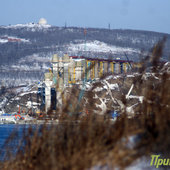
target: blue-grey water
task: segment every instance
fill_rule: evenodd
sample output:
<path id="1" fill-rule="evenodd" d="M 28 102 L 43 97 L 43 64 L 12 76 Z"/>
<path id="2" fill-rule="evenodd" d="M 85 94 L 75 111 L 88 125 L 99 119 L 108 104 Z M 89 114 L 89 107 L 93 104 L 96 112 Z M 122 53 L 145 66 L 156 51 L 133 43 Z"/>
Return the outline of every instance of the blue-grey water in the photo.
<path id="1" fill-rule="evenodd" d="M 24 131 L 24 130 L 28 129 L 29 125 L 24 125 L 8 124 L 0 124 L 0 161 L 3 161 L 4 159 L 8 159 L 7 156 L 9 150 L 11 155 L 11 152 L 14 156 L 17 151 L 17 148 L 21 145 L 21 141 Z"/>

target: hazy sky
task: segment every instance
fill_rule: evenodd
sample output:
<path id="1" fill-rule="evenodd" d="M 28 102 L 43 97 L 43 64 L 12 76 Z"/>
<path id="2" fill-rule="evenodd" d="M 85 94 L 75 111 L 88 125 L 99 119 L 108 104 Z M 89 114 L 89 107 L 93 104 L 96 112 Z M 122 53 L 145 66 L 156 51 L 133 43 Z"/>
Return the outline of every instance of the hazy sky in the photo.
<path id="1" fill-rule="evenodd" d="M 46 18 L 49 24 L 59 26 L 64 26 L 66 21 L 67 25 L 68 26 L 93 27 L 108 28 L 109 22 L 112 29 L 120 29 L 118 28 L 127 29 L 133 29 L 148 30 L 162 32 L 170 33 L 170 0 L 0 0 L 0 25 L 5 25 L 23 23 L 33 22 L 37 22 L 42 17 Z"/>

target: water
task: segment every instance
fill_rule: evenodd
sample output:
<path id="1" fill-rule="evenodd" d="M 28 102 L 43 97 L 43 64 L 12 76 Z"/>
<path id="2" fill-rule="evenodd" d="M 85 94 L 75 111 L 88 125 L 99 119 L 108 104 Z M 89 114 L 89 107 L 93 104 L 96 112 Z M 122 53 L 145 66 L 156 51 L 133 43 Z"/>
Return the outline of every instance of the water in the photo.
<path id="1" fill-rule="evenodd" d="M 12 157 L 7 157 L 9 156 L 7 154 L 9 150 L 10 152 L 10 156 L 14 157 L 15 157 L 16 152 L 17 154 L 18 147 L 24 146 L 26 142 L 23 140 L 23 136 L 24 134 L 28 134 L 27 131 L 30 125 L 34 132 L 30 134 L 29 132 L 29 136 L 32 136 L 37 129 L 39 131 L 39 135 L 41 135 L 41 132 L 40 132 L 42 125 L 38 125 L 32 124 L 33 125 L 27 124 L 0 124 L 0 161 L 7 159 L 7 160 L 11 158 Z M 50 127 L 50 125 L 46 128 Z M 22 139 L 22 144 L 21 142 Z"/>
<path id="2" fill-rule="evenodd" d="M 0 161 L 3 161 L 6 155 L 8 150 L 13 154 L 15 155 L 16 151 L 17 153 L 17 148 L 19 147 L 21 139 L 22 139 L 23 134 L 24 130 L 28 129 L 29 126 L 28 125 L 24 125 L 8 124 L 0 124 Z M 8 140 L 9 138 L 13 140 Z"/>

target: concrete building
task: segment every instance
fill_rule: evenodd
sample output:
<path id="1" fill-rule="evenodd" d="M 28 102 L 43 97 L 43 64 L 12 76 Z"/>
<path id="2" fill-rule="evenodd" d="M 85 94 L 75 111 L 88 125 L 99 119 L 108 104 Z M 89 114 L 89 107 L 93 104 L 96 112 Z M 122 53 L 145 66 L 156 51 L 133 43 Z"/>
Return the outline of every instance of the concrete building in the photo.
<path id="1" fill-rule="evenodd" d="M 51 89 L 53 84 L 52 75 L 53 77 L 52 73 L 45 73 L 45 110 L 46 112 L 50 109 L 51 105 Z"/>
<path id="2" fill-rule="evenodd" d="M 99 78 L 108 73 L 113 73 L 117 74 L 122 73 L 126 73 L 129 69 L 129 61 L 121 60 L 120 59 L 114 60 L 108 60 L 92 58 L 86 58 L 82 56 L 68 56 L 67 54 L 62 57 L 60 57 L 56 54 L 54 54 L 54 55 L 51 62 L 52 64 L 52 68 L 49 73 L 45 73 L 45 111 L 47 112 L 51 107 L 51 99 L 52 101 L 51 92 L 51 88 L 56 89 L 56 100 L 57 106 L 58 108 L 62 107 L 62 100 L 65 87 L 69 87 L 73 84 L 81 84 L 85 81 L 89 81 L 94 80 L 97 78 Z M 53 99 L 54 101 L 54 96 Z"/>

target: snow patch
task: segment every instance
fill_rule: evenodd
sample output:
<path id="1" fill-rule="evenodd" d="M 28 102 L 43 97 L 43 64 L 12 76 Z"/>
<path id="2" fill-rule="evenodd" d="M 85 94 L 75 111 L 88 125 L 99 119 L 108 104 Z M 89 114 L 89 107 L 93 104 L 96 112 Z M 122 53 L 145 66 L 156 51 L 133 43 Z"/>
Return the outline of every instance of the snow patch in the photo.
<path id="1" fill-rule="evenodd" d="M 106 86 L 105 84 L 103 88 L 106 89 L 110 88 L 108 89 L 112 90 L 119 90 L 119 85 L 117 83 L 113 84 L 109 84 L 108 81 Z M 107 85 L 108 85 L 108 86 L 107 87 Z"/>
<path id="2" fill-rule="evenodd" d="M 9 41 L 6 39 L 0 39 L 0 43 L 7 43 Z"/>
<path id="3" fill-rule="evenodd" d="M 26 92 L 19 94 L 19 96 L 23 96 L 31 93 L 37 93 L 37 91 L 29 91 L 31 92 Z"/>
<path id="4" fill-rule="evenodd" d="M 37 30 L 37 29 L 41 30 L 42 29 L 47 29 L 51 27 L 51 25 L 47 24 L 42 24 L 32 23 L 28 23 L 26 24 L 19 24 L 6 26 L 2 26 L 2 28 L 7 28 L 5 29 L 11 28 L 16 29 L 21 28 L 25 28 L 23 27 L 28 28 L 29 28 L 33 31 Z"/>
<path id="5" fill-rule="evenodd" d="M 20 100 L 20 97 L 17 97 L 13 100 Z"/>
<path id="6" fill-rule="evenodd" d="M 137 99 L 141 102 L 139 103 L 143 103 L 144 96 L 139 96 L 129 95 L 129 97 L 127 98 L 132 99 Z"/>
<path id="7" fill-rule="evenodd" d="M 27 106 L 29 108 L 37 106 L 41 105 L 40 104 L 35 102 L 27 101 L 26 107 Z"/>
<path id="8" fill-rule="evenodd" d="M 132 75 L 127 75 L 128 78 L 134 78 L 136 76 Z"/>
<path id="9" fill-rule="evenodd" d="M 13 36 L 4 35 L 3 38 L 1 35 L 0 39 L 0 43 L 4 43 L 13 42 L 20 42 L 29 43 L 30 41 L 26 39 Z"/>
<path id="10" fill-rule="evenodd" d="M 101 109 L 100 115 L 101 114 L 102 115 L 106 112 L 107 108 L 106 104 L 104 103 L 106 103 L 106 99 L 101 99 L 100 97 L 99 99 L 101 103 L 100 105 L 98 104 L 96 104 L 96 107 Z"/>
<path id="11" fill-rule="evenodd" d="M 135 52 L 139 53 L 139 51 L 135 49 L 129 48 L 124 48 L 111 45 L 106 44 L 106 43 L 95 40 L 96 41 L 87 41 L 86 44 L 82 43 L 76 44 L 70 44 L 68 48 L 68 50 L 76 52 L 74 51 L 84 51 L 99 52 L 111 52 L 116 54 L 118 53 L 122 53 L 126 52 L 127 53 L 131 53 Z"/>

